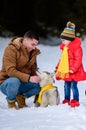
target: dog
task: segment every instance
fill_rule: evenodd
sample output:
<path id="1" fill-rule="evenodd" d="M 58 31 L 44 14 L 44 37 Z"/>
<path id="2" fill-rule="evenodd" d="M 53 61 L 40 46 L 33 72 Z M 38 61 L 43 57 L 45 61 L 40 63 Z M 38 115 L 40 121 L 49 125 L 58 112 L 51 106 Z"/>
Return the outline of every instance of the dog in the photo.
<path id="1" fill-rule="evenodd" d="M 41 89 L 41 90 L 39 94 L 39 95 L 36 96 L 34 101 L 35 105 L 35 107 L 42 106 L 43 107 L 47 107 L 49 105 L 53 106 L 54 105 L 58 105 L 60 102 L 60 95 L 57 87 L 53 85 L 54 83 L 54 77 L 55 73 L 50 73 L 45 71 L 41 71 L 37 70 L 36 72 L 37 74 L 41 79 L 40 84 L 39 82 Z"/>

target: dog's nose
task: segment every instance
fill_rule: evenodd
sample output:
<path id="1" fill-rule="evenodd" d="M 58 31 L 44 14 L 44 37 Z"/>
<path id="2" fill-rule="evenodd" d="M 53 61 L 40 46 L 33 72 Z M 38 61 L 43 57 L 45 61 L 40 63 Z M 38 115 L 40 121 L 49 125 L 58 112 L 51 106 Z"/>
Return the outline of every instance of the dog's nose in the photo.
<path id="1" fill-rule="evenodd" d="M 37 72 L 41 73 L 40 72 L 40 70 L 37 66 L 36 71 Z"/>
<path id="2" fill-rule="evenodd" d="M 53 78 L 53 83 L 55 83 L 55 80 Z"/>

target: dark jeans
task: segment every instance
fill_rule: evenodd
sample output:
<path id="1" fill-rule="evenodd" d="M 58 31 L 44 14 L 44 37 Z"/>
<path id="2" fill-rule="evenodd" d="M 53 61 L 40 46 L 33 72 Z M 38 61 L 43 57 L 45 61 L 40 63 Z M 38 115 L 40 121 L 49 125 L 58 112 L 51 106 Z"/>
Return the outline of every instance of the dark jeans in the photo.
<path id="1" fill-rule="evenodd" d="M 79 101 L 79 92 L 77 86 L 77 82 L 73 81 L 68 82 L 70 81 L 65 81 L 64 89 L 65 99 L 66 99 L 70 100 L 71 96 L 71 89 L 73 94 L 73 99 L 74 99 L 78 101 Z"/>
<path id="2" fill-rule="evenodd" d="M 18 78 L 10 78 L 6 79 L 0 86 L 0 89 L 2 92 L 3 93 L 6 95 L 7 100 L 15 100 L 16 99 L 16 95 L 18 94 L 22 94 L 27 97 L 32 97 L 30 96 L 37 95 L 38 94 L 40 90 L 40 86 L 39 83 L 25 82 L 20 81 Z"/>

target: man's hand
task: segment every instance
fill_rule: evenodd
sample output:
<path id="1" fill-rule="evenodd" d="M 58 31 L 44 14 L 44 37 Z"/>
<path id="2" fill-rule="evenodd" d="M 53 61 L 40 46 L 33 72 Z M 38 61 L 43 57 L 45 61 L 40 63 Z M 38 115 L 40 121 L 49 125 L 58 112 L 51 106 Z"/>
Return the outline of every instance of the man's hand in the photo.
<path id="1" fill-rule="evenodd" d="M 31 76 L 29 81 L 31 82 L 38 83 L 42 80 L 41 79 L 39 76 Z"/>

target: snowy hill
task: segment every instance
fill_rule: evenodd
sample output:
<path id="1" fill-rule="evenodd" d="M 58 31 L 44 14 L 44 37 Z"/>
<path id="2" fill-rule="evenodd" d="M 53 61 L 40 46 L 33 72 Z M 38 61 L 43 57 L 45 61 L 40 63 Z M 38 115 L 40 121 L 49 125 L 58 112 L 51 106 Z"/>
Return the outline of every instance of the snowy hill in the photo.
<path id="1" fill-rule="evenodd" d="M 58 106 L 48 106 L 47 108 L 43 108 L 39 107 L 40 108 L 35 108 L 33 103 L 33 99 L 32 97 L 26 100 L 26 102 L 28 106 L 28 108 L 24 108 L 19 110 L 9 109 L 8 109 L 6 100 L 4 95 L 0 92 L 0 130 L 86 130 L 86 97 L 84 93 L 84 92 L 86 88 L 86 81 L 82 81 L 84 82 L 79 82 L 78 85 L 80 96 L 80 106 L 75 108 L 72 108 L 66 104 L 64 105 L 60 103 Z M 54 69 L 59 59 L 60 55 L 59 47 L 57 46 L 45 46 L 41 44 L 39 44 L 38 47 L 41 51 L 41 53 L 38 57 L 38 67 L 42 70 L 46 70 L 52 72 Z M 0 39 L 0 69 L 1 67 L 3 53 L 5 48 L 9 42 L 10 38 L 5 38 L 7 39 L 1 38 Z M 58 87 L 60 95 L 61 102 L 63 101 L 64 95 L 63 90 L 64 92 L 64 82 L 62 81 L 56 81 L 55 84 Z M 85 70 L 86 70 L 86 40 L 84 40 L 82 45 L 83 49 L 83 62 Z"/>

